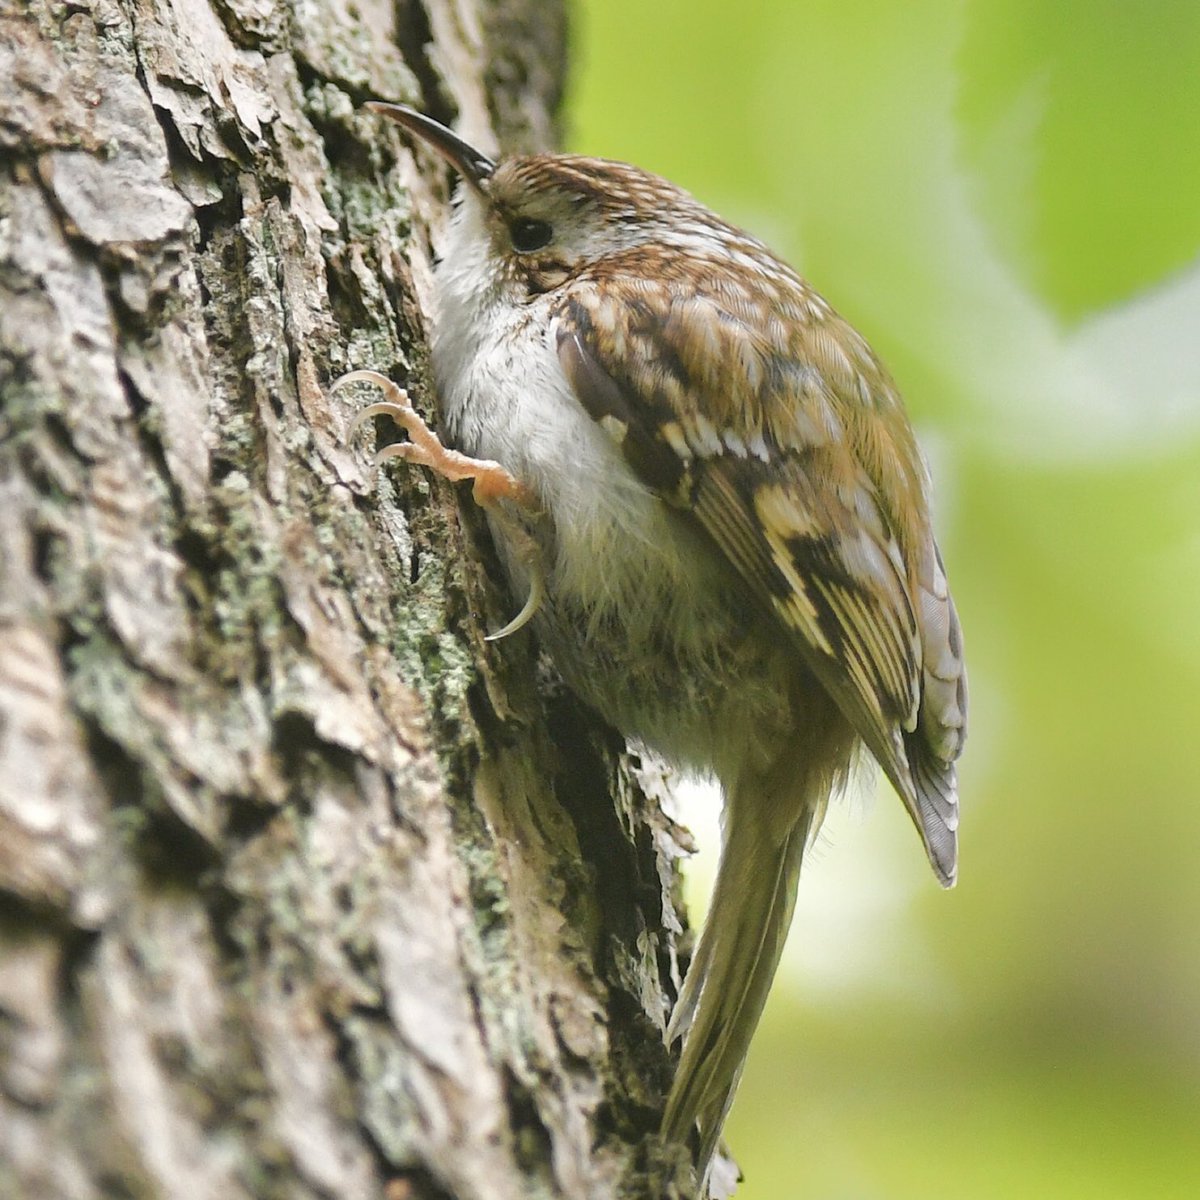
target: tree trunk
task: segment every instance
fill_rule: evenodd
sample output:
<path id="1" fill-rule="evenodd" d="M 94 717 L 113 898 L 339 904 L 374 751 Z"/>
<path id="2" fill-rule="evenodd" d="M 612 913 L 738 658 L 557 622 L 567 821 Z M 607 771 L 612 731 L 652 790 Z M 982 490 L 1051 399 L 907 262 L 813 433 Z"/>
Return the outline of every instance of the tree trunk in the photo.
<path id="1" fill-rule="evenodd" d="M 619 739 L 557 687 L 526 633 L 491 645 L 482 636 L 512 615 L 514 600 L 494 585 L 494 554 L 468 498 L 413 467 L 372 476 L 368 434 L 344 440 L 361 395 L 328 395 L 331 378 L 367 366 L 401 381 L 437 427 L 425 347 L 430 228 L 447 202 L 448 173 L 357 106 L 369 97 L 410 101 L 490 147 L 552 144 L 564 53 L 564 15 L 541 0 L 70 0 L 0 0 L 0 1187 L 3 1197 L 352 1198 L 658 1197 L 676 1193 L 654 1135 L 670 1067 L 661 1032 L 677 978 L 671 881 L 681 835 L 639 785 Z"/>

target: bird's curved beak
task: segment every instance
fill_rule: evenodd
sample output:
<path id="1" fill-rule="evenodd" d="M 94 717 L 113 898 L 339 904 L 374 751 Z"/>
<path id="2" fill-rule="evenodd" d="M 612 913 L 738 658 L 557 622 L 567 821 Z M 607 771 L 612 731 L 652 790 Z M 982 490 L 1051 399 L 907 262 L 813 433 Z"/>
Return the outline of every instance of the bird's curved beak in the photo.
<path id="1" fill-rule="evenodd" d="M 448 128 L 424 114 L 405 105 L 372 101 L 363 106 L 396 122 L 425 142 L 456 169 L 471 187 L 483 195 L 484 185 L 496 169 L 496 163 L 460 138 Z"/>

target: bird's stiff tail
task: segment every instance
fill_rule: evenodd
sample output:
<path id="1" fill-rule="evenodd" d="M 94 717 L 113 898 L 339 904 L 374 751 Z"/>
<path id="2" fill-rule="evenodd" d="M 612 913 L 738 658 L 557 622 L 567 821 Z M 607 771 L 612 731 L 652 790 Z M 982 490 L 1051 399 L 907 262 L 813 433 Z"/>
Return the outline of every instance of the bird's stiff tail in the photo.
<path id="1" fill-rule="evenodd" d="M 705 1179 L 781 954 L 793 914 L 802 858 L 808 837 L 820 814 L 809 808 L 802 811 L 789 830 L 779 834 L 763 814 L 745 806 L 735 817 L 727 812 L 726 837 L 708 917 L 670 1023 L 668 1040 L 684 1037 L 682 1056 L 663 1117 L 662 1134 L 669 1141 L 687 1142 L 694 1124 L 700 1124 L 698 1174 Z"/>

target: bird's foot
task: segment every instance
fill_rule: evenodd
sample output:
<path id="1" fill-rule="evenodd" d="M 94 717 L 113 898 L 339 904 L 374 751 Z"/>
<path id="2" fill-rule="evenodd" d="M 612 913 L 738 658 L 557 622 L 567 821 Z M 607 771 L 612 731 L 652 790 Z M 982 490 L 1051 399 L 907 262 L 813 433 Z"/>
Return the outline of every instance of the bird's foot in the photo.
<path id="1" fill-rule="evenodd" d="M 479 504 L 486 506 L 502 500 L 510 500 L 523 507 L 536 510 L 539 506 L 533 492 L 495 461 L 474 458 L 443 446 L 438 437 L 409 403 L 406 391 L 384 375 L 371 370 L 355 370 L 337 379 L 331 387 L 331 394 L 353 383 L 369 383 L 379 388 L 386 398 L 359 410 L 347 430 L 346 440 L 350 441 L 365 421 L 379 415 L 389 416 L 408 433 L 410 441 L 388 445 L 375 455 L 374 466 L 388 459 L 397 458 L 427 466 L 450 481 L 473 480 L 473 496 Z"/>
<path id="2" fill-rule="evenodd" d="M 406 390 L 377 371 L 356 369 L 340 377 L 331 386 L 331 395 L 353 383 L 368 383 L 378 388 L 386 398 L 360 409 L 351 422 L 346 435 L 348 443 L 367 420 L 382 415 L 392 418 L 409 436 L 410 441 L 391 444 L 378 451 L 373 458 L 374 468 L 393 458 L 424 465 L 452 482 L 468 479 L 473 481 L 473 497 L 481 506 L 490 508 L 516 549 L 517 557 L 529 570 L 530 588 L 527 600 L 517 615 L 500 630 L 487 636 L 488 641 L 499 640 L 521 630 L 538 611 L 545 595 L 545 575 L 540 548 L 522 524 L 498 506 L 500 501 L 509 501 L 534 513 L 541 509 L 534 492 L 495 461 L 475 458 L 445 447 L 409 402 Z"/>

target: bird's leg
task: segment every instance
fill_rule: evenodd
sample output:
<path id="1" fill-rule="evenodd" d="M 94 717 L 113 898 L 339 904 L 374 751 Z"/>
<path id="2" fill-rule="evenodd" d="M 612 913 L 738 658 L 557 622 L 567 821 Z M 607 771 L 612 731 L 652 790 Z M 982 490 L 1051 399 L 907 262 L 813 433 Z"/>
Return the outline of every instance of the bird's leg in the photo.
<path id="1" fill-rule="evenodd" d="M 514 547 L 518 560 L 529 570 L 530 590 L 527 600 L 517 615 L 500 630 L 485 639 L 495 641 L 518 631 L 537 613 L 545 594 L 545 572 L 540 548 L 522 524 L 500 506 L 500 501 L 509 501 L 534 513 L 541 510 L 534 492 L 495 461 L 475 458 L 446 447 L 409 403 L 406 391 L 384 375 L 371 370 L 355 370 L 333 381 L 331 394 L 352 383 L 369 383 L 379 388 L 386 399 L 364 407 L 356 414 L 347 431 L 346 442 L 350 441 L 364 422 L 377 415 L 389 416 L 408 433 L 410 441 L 390 444 L 375 454 L 372 465 L 377 467 L 386 460 L 396 458 L 426 466 L 452 482 L 468 479 L 473 480 L 473 497 L 478 504 L 488 509 Z"/>

